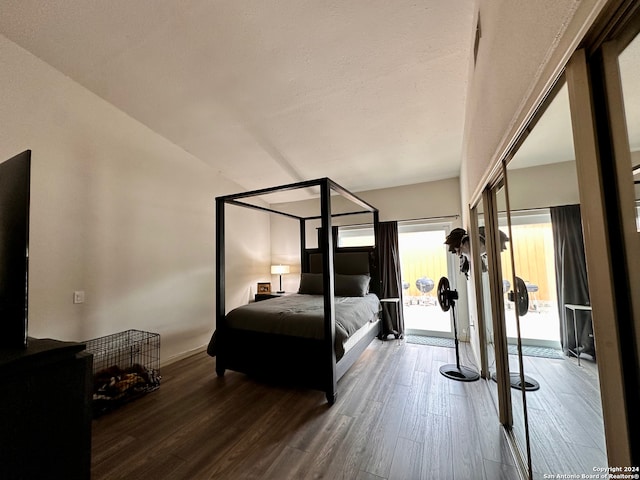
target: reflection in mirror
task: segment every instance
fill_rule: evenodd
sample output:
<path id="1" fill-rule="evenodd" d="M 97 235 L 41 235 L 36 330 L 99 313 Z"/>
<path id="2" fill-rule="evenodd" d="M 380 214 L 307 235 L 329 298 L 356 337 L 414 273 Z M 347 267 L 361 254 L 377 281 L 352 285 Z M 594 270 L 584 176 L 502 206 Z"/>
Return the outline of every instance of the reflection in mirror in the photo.
<path id="1" fill-rule="evenodd" d="M 497 193 L 498 224 L 501 238 L 500 259 L 503 290 L 505 329 L 507 335 L 508 349 L 508 359 L 509 385 L 517 384 L 520 374 L 519 359 L 517 355 L 517 337 L 516 318 L 514 310 L 515 306 L 512 293 L 515 289 L 513 281 L 513 269 L 511 257 L 511 244 L 509 232 L 506 192 L 502 187 Z M 520 455 L 528 462 L 529 451 L 524 398 L 522 391 L 518 389 L 510 388 L 513 424 L 512 433 L 517 445 Z"/>
<path id="2" fill-rule="evenodd" d="M 497 383 L 490 380 L 495 377 L 496 371 L 496 361 L 493 319 L 491 299 L 489 262 L 488 264 L 485 237 L 485 214 L 484 199 L 482 199 L 475 210 L 479 234 L 479 241 L 480 271 L 481 282 L 478 287 L 480 299 L 482 307 L 482 323 L 485 329 L 485 350 L 487 362 L 487 376 L 490 381 L 488 383 L 497 413 L 499 409 L 499 405 Z"/>
<path id="3" fill-rule="evenodd" d="M 635 205 L 637 230 L 640 232 L 640 90 L 637 85 L 640 85 L 640 36 L 637 36 L 625 49 L 619 56 L 619 64 L 623 95 L 624 105 L 631 157 L 633 178 L 635 186 Z"/>
<path id="4" fill-rule="evenodd" d="M 507 166 L 508 190 L 511 230 L 509 248 L 513 250 L 514 272 L 503 270 L 505 278 L 522 278 L 521 296 L 528 298 L 528 305 L 518 312 L 516 302 L 507 302 L 506 309 L 508 341 L 514 345 L 516 321 L 520 324 L 523 372 L 540 383 L 538 390 L 525 391 L 531 462 L 534 478 L 550 472 L 590 474 L 597 465 L 606 464 L 606 458 L 597 366 L 584 253 L 579 195 L 567 87 L 562 85 Z M 523 404 L 515 399 L 522 396 L 522 390 L 513 389 L 515 431 L 516 408 Z M 510 357 L 510 365 L 518 359 L 515 351 Z"/>

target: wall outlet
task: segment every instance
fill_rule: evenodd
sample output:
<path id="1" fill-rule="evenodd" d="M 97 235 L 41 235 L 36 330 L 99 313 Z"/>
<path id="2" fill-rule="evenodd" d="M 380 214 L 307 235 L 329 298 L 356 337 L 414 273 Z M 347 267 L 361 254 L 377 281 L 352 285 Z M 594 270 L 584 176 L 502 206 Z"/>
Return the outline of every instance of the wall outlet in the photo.
<path id="1" fill-rule="evenodd" d="M 83 291 L 74 291 L 73 298 L 73 303 L 76 304 L 80 304 L 84 303 L 85 299 L 85 292 Z"/>

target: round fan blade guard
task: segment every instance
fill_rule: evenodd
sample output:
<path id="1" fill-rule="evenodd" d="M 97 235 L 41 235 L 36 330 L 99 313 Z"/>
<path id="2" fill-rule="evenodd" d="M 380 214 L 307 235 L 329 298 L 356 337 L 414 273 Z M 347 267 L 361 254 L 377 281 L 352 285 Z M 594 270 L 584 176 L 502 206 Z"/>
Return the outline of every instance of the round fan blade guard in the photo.
<path id="1" fill-rule="evenodd" d="M 529 297 L 527 287 L 524 281 L 520 277 L 516 277 L 516 303 L 518 310 L 519 316 L 525 316 L 529 309 Z"/>
<path id="2" fill-rule="evenodd" d="M 458 295 L 457 291 L 450 289 L 450 284 L 447 277 L 441 277 L 438 284 L 437 292 L 437 296 L 438 302 L 442 310 L 446 312 L 454 305 L 456 299 L 458 299 Z"/>
<path id="3" fill-rule="evenodd" d="M 515 277 L 515 291 L 508 292 L 508 299 L 515 303 L 515 307 L 519 316 L 521 317 L 527 314 L 529 307 L 529 296 L 526 284 L 520 277 Z"/>
<path id="4" fill-rule="evenodd" d="M 526 315 L 529 309 L 529 296 L 527 286 L 522 278 L 515 276 L 515 292 L 513 291 L 509 292 L 508 296 L 509 300 L 514 302 L 518 317 Z M 540 388 L 539 382 L 530 376 L 524 375 L 524 387 L 519 373 L 510 373 L 510 384 L 512 388 L 529 391 L 534 391 Z M 497 382 L 497 376 L 495 372 L 490 377 Z"/>

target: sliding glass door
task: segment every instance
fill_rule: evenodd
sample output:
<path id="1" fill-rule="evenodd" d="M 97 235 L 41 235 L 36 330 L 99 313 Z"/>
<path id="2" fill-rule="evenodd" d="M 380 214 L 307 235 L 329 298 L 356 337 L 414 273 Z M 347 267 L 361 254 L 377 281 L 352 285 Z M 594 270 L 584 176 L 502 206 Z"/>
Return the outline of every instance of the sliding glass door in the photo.
<path id="1" fill-rule="evenodd" d="M 451 229 L 451 223 L 431 222 L 426 220 L 398 221 L 398 237 L 400 254 L 403 306 L 405 333 L 416 335 L 451 338 L 453 336 L 451 312 L 444 312 L 438 304 L 436 292 L 438 283 L 441 277 L 449 277 L 455 289 L 455 278 L 451 278 L 448 272 L 453 271 L 452 255 L 448 255 L 444 242 Z M 340 226 L 338 232 L 338 245 L 342 247 L 366 245 L 374 245 L 374 237 L 372 227 L 368 225 L 357 225 L 353 226 Z"/>
<path id="2" fill-rule="evenodd" d="M 510 215 L 512 240 L 510 243 L 519 247 L 514 253 L 519 277 L 524 281 L 529 301 L 526 314 L 519 317 L 522 343 L 530 350 L 546 348 L 559 350 L 561 346 L 560 337 L 560 321 L 556 289 L 555 262 L 555 253 L 550 208 L 535 208 L 534 209 L 512 210 Z M 516 315 L 516 303 L 507 299 L 506 317 L 507 333 L 510 345 L 515 345 L 517 336 Z M 506 266 L 505 279 L 509 279 L 513 276 L 509 262 Z M 506 225 L 506 218 L 502 218 L 500 223 Z"/>
<path id="3" fill-rule="evenodd" d="M 450 260 L 444 242 L 450 230 L 450 224 L 434 223 L 428 223 L 424 221 L 405 221 L 398 224 L 400 259 L 403 290 L 403 310 L 407 334 L 447 337 L 452 337 L 452 326 L 450 312 L 443 312 L 438 303 L 436 294 L 438 282 L 441 277 L 449 277 L 449 266 Z"/>

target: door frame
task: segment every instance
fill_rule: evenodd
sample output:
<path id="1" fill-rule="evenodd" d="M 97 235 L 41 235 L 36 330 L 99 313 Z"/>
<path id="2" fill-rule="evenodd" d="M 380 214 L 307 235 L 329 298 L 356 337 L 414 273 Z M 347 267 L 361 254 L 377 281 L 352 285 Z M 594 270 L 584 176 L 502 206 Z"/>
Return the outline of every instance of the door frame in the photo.
<path id="1" fill-rule="evenodd" d="M 440 218 L 438 219 L 400 220 L 398 220 L 398 237 L 402 234 L 400 230 L 404 227 L 413 225 L 417 227 L 421 226 L 425 226 L 428 228 L 419 231 L 445 230 L 445 236 L 449 234 L 453 228 L 454 221 L 444 221 Z M 416 331 L 422 332 L 419 334 L 433 337 L 448 338 L 453 338 L 454 336 L 452 311 L 449 312 L 449 332 L 444 332 L 435 330 L 421 329 L 416 329 L 410 332 L 408 329 L 405 333 L 418 335 Z M 447 272 L 447 277 L 450 281 L 452 290 L 457 288 L 457 282 L 454 274 L 455 270 L 455 265 L 453 257 L 447 254 L 443 242 L 443 251 L 446 256 Z M 439 279 L 432 279 L 435 283 L 434 291 L 437 286 Z M 460 323 L 460 319 L 458 315 L 458 324 Z M 400 306 L 404 309 L 404 304 Z M 402 256 L 402 251 L 399 255 Z"/>

